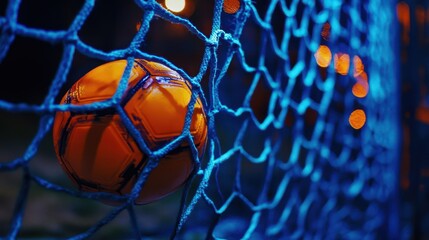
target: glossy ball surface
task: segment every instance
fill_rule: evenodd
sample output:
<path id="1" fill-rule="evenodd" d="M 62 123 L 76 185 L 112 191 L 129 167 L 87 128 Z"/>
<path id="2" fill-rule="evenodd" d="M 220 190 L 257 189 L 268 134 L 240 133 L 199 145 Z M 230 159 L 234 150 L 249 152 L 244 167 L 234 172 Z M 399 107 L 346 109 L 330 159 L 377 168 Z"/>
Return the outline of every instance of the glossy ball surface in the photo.
<path id="1" fill-rule="evenodd" d="M 55 118 L 53 129 L 53 138 L 55 151 L 60 164 L 69 177 L 80 190 L 92 192 L 99 191 L 120 194 L 128 194 L 131 190 L 148 160 L 124 125 L 122 120 L 114 109 L 105 109 L 99 111 L 82 113 L 72 112 L 57 112 Z M 185 121 L 185 117 L 191 97 L 191 85 L 175 71 L 159 63 L 148 61 L 141 59 L 135 59 L 130 75 L 127 89 L 121 101 L 121 105 L 129 118 L 151 150 L 157 150 L 181 134 Z M 159 161 L 158 166 L 151 171 L 135 203 L 144 204 L 157 200 L 171 193 L 180 187 L 190 175 L 194 167 L 190 145 L 184 141 L 178 148 L 171 151 Z M 62 98 L 61 104 L 83 105 L 110 99 L 115 93 L 126 66 L 126 60 L 116 60 L 99 66 L 90 71 L 77 81 Z M 207 139 L 207 126 L 206 117 L 201 101 L 197 99 L 191 121 L 190 131 L 200 156 L 203 154 Z"/>

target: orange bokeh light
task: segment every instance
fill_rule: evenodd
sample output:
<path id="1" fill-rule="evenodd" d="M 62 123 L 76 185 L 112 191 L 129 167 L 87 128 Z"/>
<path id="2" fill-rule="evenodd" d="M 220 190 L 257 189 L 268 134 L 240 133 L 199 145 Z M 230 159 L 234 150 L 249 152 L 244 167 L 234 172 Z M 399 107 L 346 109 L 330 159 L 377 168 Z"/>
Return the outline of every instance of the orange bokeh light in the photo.
<path id="1" fill-rule="evenodd" d="M 223 7 L 223 11 L 229 14 L 234 14 L 239 10 L 241 5 L 239 0 L 224 0 Z"/>
<path id="2" fill-rule="evenodd" d="M 354 84 L 352 88 L 352 92 L 355 97 L 361 98 L 365 97 L 368 93 L 369 86 L 367 81 L 360 79 L 358 79 L 355 84 Z"/>
<path id="3" fill-rule="evenodd" d="M 185 9 L 186 3 L 186 1 L 184 0 L 165 0 L 165 4 L 166 8 L 172 12 L 177 13 L 181 12 Z"/>
<path id="4" fill-rule="evenodd" d="M 357 76 L 354 77 L 358 80 L 368 81 L 368 77 L 366 72 L 364 71 Z"/>
<path id="5" fill-rule="evenodd" d="M 410 25 L 410 10 L 408 4 L 405 2 L 399 2 L 397 5 L 396 9 L 397 11 L 398 20 L 407 27 L 411 26 Z"/>
<path id="6" fill-rule="evenodd" d="M 363 71 L 364 73 L 364 65 L 360 57 L 356 55 L 356 56 L 353 57 L 354 74 L 354 78 L 355 77 L 359 76 Z"/>
<path id="7" fill-rule="evenodd" d="M 421 6 L 416 6 L 415 12 L 416 22 L 422 27 L 426 24 L 424 24 L 425 22 L 425 9 Z"/>
<path id="8" fill-rule="evenodd" d="M 366 116 L 365 112 L 361 109 L 357 109 L 352 112 L 349 117 L 349 124 L 350 124 L 352 128 L 357 129 L 361 129 L 365 124 L 366 120 Z"/>
<path id="9" fill-rule="evenodd" d="M 328 67 L 332 59 L 332 54 L 329 48 L 325 45 L 321 45 L 318 49 L 314 55 L 315 58 L 317 63 L 320 67 Z"/>
<path id="10" fill-rule="evenodd" d="M 404 2 L 399 2 L 396 7 L 398 20 L 402 26 L 403 27 L 402 36 L 401 35 L 402 41 L 406 44 L 410 43 L 409 42 L 410 21 L 410 10 L 408 4 Z"/>
<path id="11" fill-rule="evenodd" d="M 141 27 L 141 21 L 139 21 L 136 25 L 136 31 L 139 31 Z"/>
<path id="12" fill-rule="evenodd" d="M 429 124 L 429 106 L 421 105 L 416 109 L 416 116 L 415 118 L 419 121 L 424 123 Z"/>
<path id="13" fill-rule="evenodd" d="M 337 53 L 339 54 L 335 54 L 334 57 L 335 71 L 339 74 L 343 75 L 347 75 L 348 72 L 350 67 L 350 57 L 348 54 L 342 53 Z"/>
<path id="14" fill-rule="evenodd" d="M 331 27 L 329 23 L 325 23 L 323 26 L 321 34 L 322 38 L 327 41 L 328 39 L 329 41 L 330 31 Z"/>

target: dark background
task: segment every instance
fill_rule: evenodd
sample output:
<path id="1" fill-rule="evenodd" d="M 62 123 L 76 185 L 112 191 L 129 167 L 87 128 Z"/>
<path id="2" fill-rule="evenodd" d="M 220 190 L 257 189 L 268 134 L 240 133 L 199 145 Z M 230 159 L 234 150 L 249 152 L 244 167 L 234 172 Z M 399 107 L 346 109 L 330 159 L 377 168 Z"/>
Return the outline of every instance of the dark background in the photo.
<path id="1" fill-rule="evenodd" d="M 404 231 L 408 231 L 414 239 L 424 239 L 429 237 L 429 81 L 429 3 L 425 1 L 406 1 L 409 12 L 408 24 L 407 17 L 397 19 L 401 39 L 398 39 L 401 62 L 400 70 L 401 74 L 400 78 L 402 91 L 401 104 L 403 131 L 403 143 L 400 182 L 401 215 Z M 0 99 L 16 103 L 21 102 L 33 104 L 41 104 L 47 92 L 61 58 L 62 44 L 52 44 L 32 39 L 17 36 L 10 48 L 7 56 L 0 65 Z M 141 10 L 134 5 L 134 0 L 122 1 L 97 1 L 93 12 L 79 33 L 81 40 L 94 47 L 106 51 L 115 49 L 126 48 L 136 31 L 136 26 L 142 15 Z M 181 26 L 177 26 L 160 19 L 155 19 L 142 48 L 144 51 L 166 57 L 194 77 L 199 69 L 204 47 L 203 43 Z M 47 0 L 34 1 L 24 0 L 20 8 L 18 20 L 21 24 L 42 29 L 57 30 L 65 29 L 70 25 L 84 1 L 69 1 Z M 31 140 L 37 128 L 38 115 L 26 113 L 7 113 L 0 109 L 0 162 L 7 161 L 19 157 Z M 95 66 L 99 65 L 102 61 L 88 58 L 76 52 L 68 78 L 58 98 L 78 79 Z M 213 1 L 194 1 L 194 12 L 184 16 L 194 23 L 202 31 L 208 36 L 211 27 L 210 16 Z M 41 151 L 36 158 L 48 159 L 46 164 L 50 164 L 52 171 L 47 171 L 40 167 L 35 169 L 51 178 L 67 184 L 60 171 L 56 166 L 49 135 L 41 146 Z M 6 200 L 6 194 L 17 195 L 17 189 L 7 184 L 10 179 L 19 179 L 19 174 L 1 173 L 0 186 L 5 194 L 0 196 L 0 209 L 13 209 L 13 203 Z M 0 15 L 4 15 L 7 1 L 0 1 Z M 30 208 L 30 213 L 43 215 L 34 208 Z M 261 101 L 267 96 L 263 92 L 259 92 Z M 264 1 L 257 1 L 261 8 L 265 7 Z M 0 225 L 9 220 L 1 218 Z M 70 223 L 83 220 L 71 219 Z M 51 209 L 62 208 L 56 205 Z M 51 201 L 46 198 L 39 201 Z M 87 202 L 88 206 L 96 207 Z M 82 212 L 88 212 L 86 207 Z"/>

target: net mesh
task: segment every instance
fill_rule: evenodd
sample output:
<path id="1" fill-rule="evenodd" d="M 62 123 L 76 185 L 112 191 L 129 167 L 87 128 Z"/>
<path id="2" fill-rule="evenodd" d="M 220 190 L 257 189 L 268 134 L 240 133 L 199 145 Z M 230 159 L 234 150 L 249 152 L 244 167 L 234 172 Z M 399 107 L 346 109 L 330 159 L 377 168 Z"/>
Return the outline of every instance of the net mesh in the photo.
<path id="1" fill-rule="evenodd" d="M 22 24 L 17 20 L 22 2 L 11 0 L 0 18 L 0 61 L 7 59 L 9 51 L 17 36 L 62 46 L 62 56 L 47 93 L 40 105 L 0 99 L 0 109 L 5 115 L 33 113 L 38 115 L 39 125 L 28 146 L 17 159 L 1 159 L 0 170 L 3 174 L 14 172 L 22 173 L 21 186 L 4 237 L 11 238 L 31 235 L 23 225 L 27 207 L 32 204 L 30 191 L 36 185 L 48 190 L 45 194 L 55 195 L 64 194 L 75 197 L 74 202 L 119 197 L 107 194 L 80 192 L 38 174 L 34 171 L 40 144 L 50 133 L 55 112 L 60 111 L 88 112 L 113 107 L 118 111 L 127 128 L 134 133 L 139 146 L 151 157 L 124 205 L 109 208 L 105 216 L 91 222 L 91 226 L 62 237 L 80 239 L 95 236 L 123 214 L 129 214 L 129 232 L 124 234 L 131 237 L 164 237 L 167 229 L 170 238 L 209 237 L 233 239 L 238 238 L 360 238 L 373 239 L 398 236 L 398 221 L 396 199 L 399 135 L 397 115 L 398 102 L 395 42 L 391 37 L 396 33 L 394 23 L 394 3 L 390 1 L 371 0 L 329 1 L 282 0 L 258 1 L 242 0 L 238 12 L 232 13 L 224 12 L 222 0 L 211 1 L 210 30 L 205 30 L 185 17 L 168 12 L 159 2 L 138 0 L 134 1 L 133 7 L 141 10 L 141 26 L 125 48 L 106 51 L 81 40 L 80 32 L 98 2 L 89 0 L 85 1 L 69 26 L 61 30 L 40 29 Z M 173 141 L 157 151 L 150 151 L 118 103 L 124 93 L 134 58 L 143 58 L 160 62 L 176 70 L 192 83 L 192 102 L 199 96 L 204 103 L 208 118 L 208 145 L 204 157 L 193 156 L 199 167 L 173 204 L 178 204 L 177 213 L 168 214 L 172 224 L 153 233 L 142 227 L 141 214 L 149 216 L 145 221 L 161 222 L 155 220 L 160 214 L 149 214 L 150 203 L 142 214 L 132 203 L 150 172 L 157 164 L 156 156 L 167 154 L 184 140 L 192 142 L 187 131 Z M 128 64 L 115 95 L 107 101 L 81 105 L 58 105 L 56 100 L 65 86 L 76 80 L 69 77 L 72 63 L 77 54 L 102 61 L 128 59 Z M 149 39 L 153 27 L 159 19 L 181 26 L 202 44 L 204 49 L 195 74 L 191 74 L 175 64 L 169 57 L 150 53 L 145 39 Z M 354 118 L 352 111 L 361 109 L 366 115 Z M 187 111 L 186 122 L 190 123 L 191 111 Z M 49 238 L 49 232 L 39 234 Z M 361 129 L 355 123 L 364 125 Z"/>

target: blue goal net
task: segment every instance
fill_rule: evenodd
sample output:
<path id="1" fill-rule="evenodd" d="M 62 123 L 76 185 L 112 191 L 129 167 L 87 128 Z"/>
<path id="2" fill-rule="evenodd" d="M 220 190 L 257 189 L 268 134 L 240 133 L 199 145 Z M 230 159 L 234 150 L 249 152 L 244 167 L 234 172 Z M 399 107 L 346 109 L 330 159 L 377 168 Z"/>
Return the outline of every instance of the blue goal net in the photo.
<path id="1" fill-rule="evenodd" d="M 176 13 L 169 9 L 164 1 L 140 0 L 111 3 L 92 0 L 64 2 L 44 1 L 46 5 L 24 0 L 10 0 L 0 4 L 0 72 L 2 86 L 0 92 L 0 221 L 0 236 L 7 239 L 26 238 L 115 239 L 119 238 L 180 239 L 396 239 L 400 234 L 398 202 L 398 172 L 400 150 L 398 62 L 395 14 L 395 2 L 378 0 L 322 1 L 290 0 L 235 0 L 186 1 L 185 11 Z M 123 196 L 129 200 L 118 206 L 106 205 L 99 200 L 118 199 L 116 195 L 100 192 L 83 192 L 76 189 L 61 169 L 53 152 L 51 134 L 55 113 L 69 111 L 84 113 L 111 108 L 122 109 L 118 102 L 124 95 L 133 60 L 141 58 L 161 63 L 175 70 L 192 84 L 192 100 L 200 98 L 207 114 L 208 140 L 205 154 L 200 158 L 193 152 L 197 168 L 184 186 L 165 198 L 146 205 L 133 205 L 133 200 L 158 162 L 156 157 L 152 158 L 142 171 L 131 193 Z M 95 66 L 119 59 L 126 59 L 128 63 L 116 92 L 110 100 L 83 105 L 59 105 L 59 100 L 74 82 Z M 144 149 L 151 156 L 167 154 L 179 143 L 174 141 L 155 151 Z M 127 117 L 122 111 L 121 117 L 130 131 L 136 131 Z M 145 147 L 144 139 L 136 139 L 140 147 Z M 189 139 L 187 130 L 178 139 Z"/>

